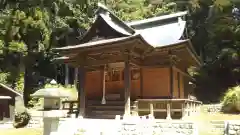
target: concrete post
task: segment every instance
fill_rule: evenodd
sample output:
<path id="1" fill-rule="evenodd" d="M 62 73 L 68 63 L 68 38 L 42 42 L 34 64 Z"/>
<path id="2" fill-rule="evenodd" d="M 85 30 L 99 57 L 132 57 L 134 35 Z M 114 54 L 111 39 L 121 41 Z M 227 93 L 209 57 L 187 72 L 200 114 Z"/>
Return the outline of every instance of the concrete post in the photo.
<path id="1" fill-rule="evenodd" d="M 150 107 L 149 105 L 150 109 L 150 115 L 154 117 L 154 112 L 153 103 L 150 103 Z"/>
<path id="2" fill-rule="evenodd" d="M 180 119 L 184 119 L 186 116 L 186 107 L 185 103 L 182 103 L 182 118 Z"/>
<path id="3" fill-rule="evenodd" d="M 167 115 L 166 119 L 169 120 L 173 119 L 171 117 L 171 108 L 170 103 L 167 103 Z"/>
<path id="4" fill-rule="evenodd" d="M 196 103 L 193 103 L 193 114 L 196 115 Z"/>
<path id="5" fill-rule="evenodd" d="M 190 116 L 189 105 L 189 103 L 186 103 L 186 110 L 187 116 Z"/>

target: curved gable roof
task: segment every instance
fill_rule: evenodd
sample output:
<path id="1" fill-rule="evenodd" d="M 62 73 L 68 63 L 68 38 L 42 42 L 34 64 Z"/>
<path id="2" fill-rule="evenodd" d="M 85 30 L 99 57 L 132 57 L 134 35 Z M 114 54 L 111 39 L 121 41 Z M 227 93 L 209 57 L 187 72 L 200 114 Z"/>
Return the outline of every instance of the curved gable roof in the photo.
<path id="1" fill-rule="evenodd" d="M 121 33 L 127 36 L 131 35 L 135 33 L 135 30 L 129 26 L 125 23 L 112 12 L 105 6 L 100 3 L 98 3 L 98 8 L 97 13 L 96 11 L 97 16 L 101 16 L 105 22 L 111 26 L 112 28 Z"/>
<path id="2" fill-rule="evenodd" d="M 135 32 L 135 30 L 126 24 L 121 20 L 113 13 L 107 8 L 103 5 L 99 3 L 98 4 L 98 8 L 96 12 L 96 16 L 94 21 L 92 25 L 86 33 L 80 38 L 81 43 L 85 43 L 91 41 L 91 37 L 92 38 L 97 35 L 96 32 L 98 28 L 103 27 L 102 24 L 107 25 L 108 32 L 107 32 L 104 31 L 106 35 L 108 35 L 110 38 L 113 34 L 115 35 L 119 35 L 119 37 L 124 37 L 133 35 Z M 109 32 L 110 30 L 110 33 L 107 33 Z"/>
<path id="3" fill-rule="evenodd" d="M 173 45 L 188 41 L 187 45 L 190 41 L 181 38 L 184 34 L 185 29 L 186 25 L 186 21 L 184 19 L 185 15 L 187 15 L 187 11 L 175 13 L 168 15 L 159 16 L 137 21 L 129 22 L 124 22 L 121 20 L 105 6 L 101 4 L 98 4 L 98 9 L 96 13 L 96 20 L 92 26 L 83 38 L 87 39 L 92 38 L 93 34 L 91 32 L 97 31 L 95 30 L 103 25 L 102 24 L 107 26 L 108 29 L 111 28 L 110 32 L 114 33 L 107 33 L 105 29 L 100 29 L 104 32 L 110 37 L 102 39 L 98 41 L 82 42 L 83 43 L 78 45 L 72 46 L 68 46 L 60 48 L 56 48 L 52 50 L 63 52 L 68 52 L 72 50 L 79 49 L 96 47 L 101 46 L 111 45 L 110 43 L 124 42 L 131 39 L 138 40 L 144 43 L 148 47 L 155 48 L 170 47 Z M 190 49 L 194 52 L 193 48 Z M 114 36 L 110 34 L 115 34 Z M 96 24 L 100 22 L 100 24 Z M 197 53 L 196 56 L 197 58 Z"/>

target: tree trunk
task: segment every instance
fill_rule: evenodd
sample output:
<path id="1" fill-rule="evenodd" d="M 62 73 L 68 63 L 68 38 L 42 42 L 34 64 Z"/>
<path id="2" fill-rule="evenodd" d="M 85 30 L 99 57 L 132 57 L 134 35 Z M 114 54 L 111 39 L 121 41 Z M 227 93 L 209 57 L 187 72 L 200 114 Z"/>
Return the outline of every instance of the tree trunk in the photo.
<path id="1" fill-rule="evenodd" d="M 68 65 L 65 65 L 65 85 L 66 87 L 69 83 L 69 69 Z"/>
<path id="2" fill-rule="evenodd" d="M 30 99 L 29 88 L 29 78 L 28 80 L 29 76 L 28 78 L 29 74 L 29 71 L 27 67 L 25 66 L 24 81 L 24 89 L 23 93 L 24 103 L 25 107 L 28 106 L 28 103 Z"/>

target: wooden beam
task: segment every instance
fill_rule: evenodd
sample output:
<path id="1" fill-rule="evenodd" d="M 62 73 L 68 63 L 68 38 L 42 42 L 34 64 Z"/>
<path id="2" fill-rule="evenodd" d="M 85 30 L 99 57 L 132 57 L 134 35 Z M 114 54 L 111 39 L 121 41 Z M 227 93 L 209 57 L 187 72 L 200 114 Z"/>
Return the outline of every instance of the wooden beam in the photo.
<path id="1" fill-rule="evenodd" d="M 193 80 L 193 78 L 187 73 L 183 71 L 175 66 L 173 66 L 173 69 L 179 72 L 184 76 L 188 77 L 189 79 Z"/>
<path id="2" fill-rule="evenodd" d="M 181 45 L 169 47 L 169 46 L 164 47 L 160 48 L 153 49 L 155 50 L 153 51 L 152 52 L 147 54 L 146 56 L 162 55 L 168 55 L 169 50 L 170 51 L 174 52 L 172 51 L 180 51 L 184 49 L 185 47 L 184 43 L 183 45 L 182 43 Z"/>
<path id="3" fill-rule="evenodd" d="M 130 58 L 130 63 L 134 65 L 135 66 L 140 67 L 142 65 L 142 61 L 141 60 L 133 59 L 135 58 Z"/>
<path id="4" fill-rule="evenodd" d="M 102 60 L 84 60 L 80 61 L 82 60 L 76 61 L 75 59 L 73 60 L 69 60 L 64 63 L 71 63 L 73 65 L 80 65 L 86 67 L 97 66 L 104 65 L 110 63 L 123 62 L 124 60 L 124 58 L 120 56 L 111 56 L 113 57 L 106 58 Z"/>
<path id="5" fill-rule="evenodd" d="M 200 58 L 196 58 L 199 56 L 194 55 L 194 54 L 187 46 L 186 49 L 187 51 L 194 60 L 195 63 L 199 65 L 196 66 L 198 66 L 202 65 Z"/>

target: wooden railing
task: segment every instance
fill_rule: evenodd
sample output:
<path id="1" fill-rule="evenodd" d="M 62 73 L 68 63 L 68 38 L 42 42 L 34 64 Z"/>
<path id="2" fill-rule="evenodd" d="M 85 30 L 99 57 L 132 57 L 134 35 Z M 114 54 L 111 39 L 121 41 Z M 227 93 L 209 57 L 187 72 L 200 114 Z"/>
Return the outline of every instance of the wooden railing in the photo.
<path id="1" fill-rule="evenodd" d="M 172 114 L 176 112 L 181 113 L 181 115 L 182 119 L 186 117 L 186 116 L 190 116 L 194 114 L 196 114 L 200 112 L 200 106 L 202 103 L 203 102 L 187 99 L 137 99 L 134 103 L 132 113 L 134 115 L 140 115 L 145 114 L 143 115 L 149 114 L 153 116 L 155 116 L 156 113 L 166 113 L 166 119 L 170 119 L 172 118 L 171 115 Z"/>
<path id="2" fill-rule="evenodd" d="M 62 110 L 68 110 L 68 117 L 69 117 L 73 114 L 74 114 L 76 118 L 78 114 L 78 101 L 74 100 L 68 100 L 66 101 L 62 101 Z"/>

